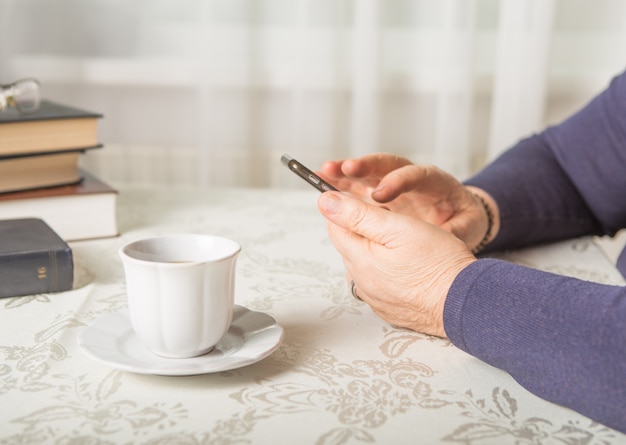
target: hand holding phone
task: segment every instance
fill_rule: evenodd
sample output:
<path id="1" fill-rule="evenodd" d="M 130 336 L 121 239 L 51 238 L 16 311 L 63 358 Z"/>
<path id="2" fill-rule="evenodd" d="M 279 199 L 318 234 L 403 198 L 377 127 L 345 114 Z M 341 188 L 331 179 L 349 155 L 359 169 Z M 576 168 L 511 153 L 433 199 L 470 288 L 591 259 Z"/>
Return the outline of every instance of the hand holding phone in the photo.
<path id="1" fill-rule="evenodd" d="M 330 191 L 338 191 L 337 189 L 328 183 L 312 171 L 302 164 L 285 153 L 281 158 L 281 162 L 288 168 L 308 183 L 321 192 Z"/>

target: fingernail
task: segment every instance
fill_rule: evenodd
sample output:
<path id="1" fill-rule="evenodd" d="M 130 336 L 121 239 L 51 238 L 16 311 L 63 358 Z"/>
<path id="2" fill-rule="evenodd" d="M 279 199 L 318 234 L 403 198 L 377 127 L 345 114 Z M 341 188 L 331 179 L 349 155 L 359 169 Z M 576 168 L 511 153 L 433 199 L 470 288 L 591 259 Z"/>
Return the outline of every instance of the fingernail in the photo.
<path id="1" fill-rule="evenodd" d="M 379 185 L 373 190 L 372 195 L 380 193 L 386 188 L 384 184 L 380 185 Z"/>
<path id="2" fill-rule="evenodd" d="M 333 214 L 337 213 L 341 205 L 341 196 L 338 194 L 326 192 L 321 195 L 319 199 L 319 205 L 326 213 Z"/>

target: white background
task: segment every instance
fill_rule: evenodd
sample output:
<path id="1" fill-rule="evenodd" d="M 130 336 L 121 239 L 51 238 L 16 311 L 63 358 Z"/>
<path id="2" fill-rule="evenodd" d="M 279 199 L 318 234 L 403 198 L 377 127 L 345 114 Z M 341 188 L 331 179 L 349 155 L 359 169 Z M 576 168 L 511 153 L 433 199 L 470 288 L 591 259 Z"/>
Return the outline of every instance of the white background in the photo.
<path id="1" fill-rule="evenodd" d="M 280 166 L 279 157 L 284 151 L 317 168 L 323 160 L 379 151 L 395 152 L 418 162 L 435 163 L 463 179 L 523 136 L 557 122 L 581 106 L 625 67 L 626 2 L 613 0 L 187 0 L 0 0 L 0 82 L 5 83 L 27 76 L 41 79 L 44 97 L 103 113 L 99 135 L 106 148 L 85 156 L 82 165 L 116 185 L 140 184 L 305 187 Z"/>

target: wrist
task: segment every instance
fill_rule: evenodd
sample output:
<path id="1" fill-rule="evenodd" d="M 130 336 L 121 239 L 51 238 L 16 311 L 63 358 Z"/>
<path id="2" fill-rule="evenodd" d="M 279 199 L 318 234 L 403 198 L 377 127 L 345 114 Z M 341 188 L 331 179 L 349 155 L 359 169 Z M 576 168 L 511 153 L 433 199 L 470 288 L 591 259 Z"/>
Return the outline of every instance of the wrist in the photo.
<path id="1" fill-rule="evenodd" d="M 433 282 L 433 286 L 429 289 L 428 295 L 435 296 L 433 307 L 433 314 L 432 318 L 433 322 L 432 331 L 425 333 L 441 337 L 447 337 L 444 322 L 444 314 L 446 302 L 451 289 L 459 274 L 465 269 L 478 260 L 464 249 L 465 254 L 460 256 L 444 265 L 439 268 L 440 273 Z"/>
<path id="2" fill-rule="evenodd" d="M 476 205 L 480 208 L 483 215 L 484 224 L 480 224 L 484 227 L 482 236 L 473 248 L 471 249 L 472 253 L 476 254 L 482 251 L 487 245 L 493 241 L 499 232 L 500 228 L 500 219 L 499 210 L 496 202 L 488 193 L 481 189 L 470 186 L 465 187 L 472 195 L 476 201 Z"/>

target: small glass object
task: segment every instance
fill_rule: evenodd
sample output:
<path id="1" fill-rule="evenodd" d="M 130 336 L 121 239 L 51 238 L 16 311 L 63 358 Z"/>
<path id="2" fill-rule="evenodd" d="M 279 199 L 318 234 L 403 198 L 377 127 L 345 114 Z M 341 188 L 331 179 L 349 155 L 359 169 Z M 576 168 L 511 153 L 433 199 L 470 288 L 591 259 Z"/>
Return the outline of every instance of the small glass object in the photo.
<path id="1" fill-rule="evenodd" d="M 7 110 L 10 107 L 14 107 L 21 113 L 31 113 L 37 111 L 40 105 L 40 85 L 39 81 L 33 78 L 27 78 L 16 81 L 10 84 L 0 85 L 0 112 Z"/>

